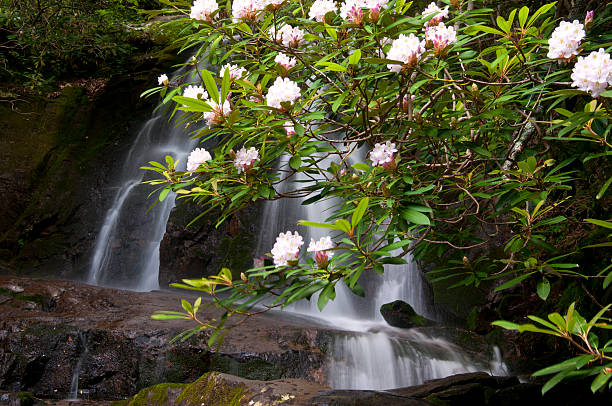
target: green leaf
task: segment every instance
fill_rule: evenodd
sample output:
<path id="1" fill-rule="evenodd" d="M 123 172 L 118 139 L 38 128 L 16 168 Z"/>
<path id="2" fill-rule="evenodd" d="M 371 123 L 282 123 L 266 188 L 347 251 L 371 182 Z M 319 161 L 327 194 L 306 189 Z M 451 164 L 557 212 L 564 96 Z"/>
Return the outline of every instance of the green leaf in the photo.
<path id="1" fill-rule="evenodd" d="M 524 274 L 510 280 L 495 288 L 494 290 L 495 292 L 503 290 L 514 286 L 518 284 L 524 280 L 525 279 L 531 276 L 531 275 L 536 272 L 529 272 L 531 273 Z"/>
<path id="2" fill-rule="evenodd" d="M 295 170 L 297 170 L 300 168 L 302 161 L 301 163 L 301 158 L 299 155 L 295 155 L 293 156 L 292 156 L 289 162 L 290 167 Z"/>
<path id="3" fill-rule="evenodd" d="M 604 385 L 605 385 L 612 375 L 612 374 L 608 373 L 604 370 L 602 370 L 598 376 L 594 379 L 591 385 L 591 391 L 594 393 L 598 390 Z"/>
<path id="4" fill-rule="evenodd" d="M 230 87 L 230 77 L 229 68 L 226 68 L 224 72 L 222 72 L 223 76 L 222 77 L 222 83 L 220 100 L 226 100 L 228 93 L 229 95 Z"/>
<path id="5" fill-rule="evenodd" d="M 537 287 L 537 293 L 539 297 L 543 300 L 546 300 L 549 295 L 550 291 L 550 284 L 546 277 L 542 279 L 542 280 L 538 282 Z"/>
<path id="6" fill-rule="evenodd" d="M 370 170 L 370 166 L 369 166 L 365 163 L 359 162 L 352 165 L 352 167 L 354 169 L 366 172 Z"/>
<path id="7" fill-rule="evenodd" d="M 362 54 L 360 49 L 356 49 L 348 58 L 348 64 L 351 65 L 357 65 L 360 59 Z"/>
<path id="8" fill-rule="evenodd" d="M 430 225 L 430 220 L 427 216 L 420 212 L 412 208 L 408 208 L 403 210 L 401 214 L 402 218 L 414 224 L 421 225 Z"/>
<path id="9" fill-rule="evenodd" d="M 346 96 L 351 92 L 347 91 L 343 93 L 342 93 L 334 102 L 332 105 L 332 111 L 335 113 L 346 97 Z"/>
<path id="10" fill-rule="evenodd" d="M 601 199 L 612 182 L 612 176 L 610 176 L 606 182 L 604 184 L 596 196 L 596 199 Z"/>
<path id="11" fill-rule="evenodd" d="M 320 65 L 325 66 L 325 71 L 335 71 L 344 72 L 348 69 L 346 67 L 333 62 L 318 62 L 317 65 Z"/>
<path id="12" fill-rule="evenodd" d="M 170 190 L 170 188 L 166 188 L 162 190 L 159 195 L 158 198 L 160 202 L 164 201 L 168 194 L 169 194 Z"/>
<path id="13" fill-rule="evenodd" d="M 520 326 L 518 324 L 511 322 L 502 320 L 498 320 L 491 323 L 491 325 L 501 327 L 505 329 L 512 330 L 518 330 Z"/>
<path id="14" fill-rule="evenodd" d="M 532 375 L 535 377 L 547 375 L 559 372 L 568 370 L 572 371 L 577 369 L 577 366 L 583 366 L 594 357 L 588 353 L 587 355 L 583 355 L 566 360 L 560 363 L 555 364 L 537 371 Z"/>
<path id="15" fill-rule="evenodd" d="M 299 220 L 297 224 L 311 227 L 326 228 L 330 229 L 341 230 L 337 224 L 332 224 L 324 223 L 314 222 L 303 220 Z"/>
<path id="16" fill-rule="evenodd" d="M 529 12 L 529 8 L 527 6 L 523 6 L 519 11 L 518 15 L 519 21 L 519 23 L 522 29 L 524 27 L 528 17 Z"/>
<path id="17" fill-rule="evenodd" d="M 604 221 L 605 220 L 591 219 L 588 218 L 584 220 L 586 221 L 599 226 L 612 229 L 612 222 Z"/>
<path id="18" fill-rule="evenodd" d="M 219 91 L 213 76 L 208 70 L 202 70 L 202 75 L 204 83 L 210 98 L 218 104 L 219 104 Z"/>
<path id="19" fill-rule="evenodd" d="M 361 297 L 365 297 L 365 291 L 363 287 L 357 283 L 356 283 L 351 287 L 349 286 L 352 292 L 356 295 Z"/>
<path id="20" fill-rule="evenodd" d="M 541 391 L 542 395 L 543 395 L 559 383 L 571 372 L 573 372 L 571 370 L 567 370 L 558 373 L 552 378 L 546 382 L 543 386 Z"/>
<path id="21" fill-rule="evenodd" d="M 349 222 L 347 220 L 343 219 L 339 219 L 335 221 L 336 226 L 341 230 L 348 234 L 350 234 L 351 230 L 351 226 Z"/>
<path id="22" fill-rule="evenodd" d="M 330 299 L 334 299 L 336 295 L 335 290 L 335 285 L 332 283 L 328 283 L 328 285 L 323 289 L 318 298 L 317 305 L 320 311 L 322 311 Z"/>
<path id="23" fill-rule="evenodd" d="M 351 222 L 352 227 L 354 227 L 360 222 L 368 207 L 369 202 L 369 198 L 365 196 L 359 203 L 353 212 Z"/>
<path id="24" fill-rule="evenodd" d="M 193 313 L 193 308 L 189 302 L 187 300 L 183 299 L 182 299 L 181 303 L 184 310 L 189 313 Z"/>

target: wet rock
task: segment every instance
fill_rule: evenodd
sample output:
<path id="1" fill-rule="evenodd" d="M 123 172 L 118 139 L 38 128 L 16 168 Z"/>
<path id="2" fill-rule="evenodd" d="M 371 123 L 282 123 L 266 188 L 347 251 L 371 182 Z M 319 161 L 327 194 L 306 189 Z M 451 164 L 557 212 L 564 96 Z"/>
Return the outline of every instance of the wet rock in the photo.
<path id="1" fill-rule="evenodd" d="M 116 399 L 132 395 L 142 388 L 165 382 L 191 383 L 207 371 L 220 371 L 260 380 L 291 378 L 323 379 L 324 355 L 316 343 L 317 333 L 301 326 L 265 317 L 249 320 L 232 330 L 219 348 L 207 348 L 206 341 L 209 335 L 205 332 L 194 336 L 187 341 L 170 344 L 170 340 L 180 332 L 195 327 L 187 320 L 156 321 L 149 317 L 157 310 L 179 310 L 181 294 L 159 292 L 141 293 L 88 286 L 73 282 L 0 277 L 0 286 L 5 282 L 18 281 L 25 291 L 0 305 L 0 389 L 12 392 L 29 391 L 42 398 L 67 398 L 77 365 L 81 366 L 78 375 L 79 389 L 87 390 L 91 399 Z M 220 316 L 216 310 L 210 308 L 201 310 L 202 320 Z M 19 297 L 39 297 L 41 303 L 53 299 L 55 304 L 51 307 L 29 300 L 20 300 Z M 35 308 L 26 310 L 23 303 L 35 303 Z M 278 339 L 284 340 L 283 349 L 278 344 Z M 51 292 L 64 292 L 51 298 Z"/>
<path id="2" fill-rule="evenodd" d="M 416 313 L 409 303 L 399 300 L 382 305 L 380 309 L 380 313 L 388 324 L 395 327 L 404 328 L 431 326 L 435 324 L 434 322 L 423 317 Z"/>

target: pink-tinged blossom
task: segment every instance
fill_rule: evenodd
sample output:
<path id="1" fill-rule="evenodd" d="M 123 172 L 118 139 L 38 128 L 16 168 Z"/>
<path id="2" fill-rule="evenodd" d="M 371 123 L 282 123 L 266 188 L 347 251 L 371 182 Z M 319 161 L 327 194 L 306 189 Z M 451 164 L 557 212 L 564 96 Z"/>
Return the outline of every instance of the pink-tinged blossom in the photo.
<path id="1" fill-rule="evenodd" d="M 199 166 L 207 161 L 211 160 L 212 158 L 211 154 L 204 148 L 197 148 L 192 151 L 188 157 L 187 164 L 187 171 L 191 172 L 197 170 Z"/>
<path id="2" fill-rule="evenodd" d="M 367 7 L 367 0 L 345 0 L 340 7 L 340 16 L 345 20 L 351 23 L 356 24 L 361 24 L 363 20 L 363 11 L 362 9 Z"/>
<path id="3" fill-rule="evenodd" d="M 591 26 L 593 22 L 594 16 L 594 12 L 592 9 L 591 11 L 587 11 L 586 14 L 584 24 L 585 29 L 589 29 Z"/>
<path id="4" fill-rule="evenodd" d="M 167 75 L 165 74 L 163 74 L 158 77 L 158 83 L 161 87 L 161 85 L 168 86 L 169 84 L 169 80 Z"/>
<path id="5" fill-rule="evenodd" d="M 428 17 L 433 15 L 434 17 L 429 20 L 426 24 L 430 26 L 435 26 L 439 24 L 443 19 L 448 17 L 449 13 L 448 6 L 443 9 L 441 9 L 437 6 L 435 2 L 431 2 L 428 6 L 422 13 L 422 17 Z"/>
<path id="6" fill-rule="evenodd" d="M 287 55 L 283 53 L 279 53 L 275 58 L 274 61 L 285 69 L 285 71 L 288 71 L 295 66 L 297 62 L 295 58 L 292 58 Z"/>
<path id="7" fill-rule="evenodd" d="M 238 66 L 236 65 L 226 64 L 220 69 L 219 76 L 223 77 L 226 69 L 229 69 L 230 79 L 235 79 L 240 78 L 245 75 L 246 71 L 246 69 Z"/>
<path id="8" fill-rule="evenodd" d="M 276 267 L 291 265 L 297 262 L 301 246 L 304 244 L 302 237 L 296 231 L 293 235 L 289 230 L 285 233 L 280 233 L 270 253 L 273 255 L 273 261 Z"/>
<path id="9" fill-rule="evenodd" d="M 393 64 L 388 64 L 387 67 L 393 72 L 399 73 L 404 68 L 414 67 L 420 57 L 425 50 L 425 42 L 420 40 L 412 33 L 408 36 L 402 34 L 392 42 L 392 46 L 387 55 L 387 59 L 402 61 L 405 65 Z"/>
<path id="10" fill-rule="evenodd" d="M 300 97 L 300 88 L 296 83 L 287 78 L 282 78 L 278 77 L 269 89 L 266 97 L 267 105 L 278 109 L 282 108 L 281 103 L 286 102 L 293 102 Z"/>
<path id="11" fill-rule="evenodd" d="M 318 22 L 323 22 L 327 13 L 331 12 L 336 13 L 337 11 L 337 4 L 332 0 L 316 0 L 312 5 L 310 9 L 308 14 L 309 18 L 314 20 Z"/>
<path id="12" fill-rule="evenodd" d="M 183 96 L 195 99 L 204 99 L 208 98 L 208 95 L 204 88 L 200 86 L 199 86 L 190 85 L 183 89 Z"/>
<path id="13" fill-rule="evenodd" d="M 288 121 L 287 120 L 284 124 L 284 126 L 286 133 L 288 137 L 291 137 L 297 134 L 295 130 L 292 122 Z"/>
<path id="14" fill-rule="evenodd" d="M 284 25 L 277 31 L 272 28 L 270 29 L 271 36 L 276 42 L 281 43 L 286 47 L 293 48 L 298 48 L 303 41 L 304 31 L 297 27 L 293 27 L 288 24 Z"/>
<path id="15" fill-rule="evenodd" d="M 370 159 L 375 166 L 384 166 L 393 162 L 394 158 L 394 153 L 398 151 L 395 144 L 388 141 L 383 144 L 377 142 L 374 147 L 370 153 Z"/>
<path id="16" fill-rule="evenodd" d="M 234 0 L 232 4 L 232 12 L 233 20 L 236 22 L 240 20 L 251 20 L 261 19 L 260 12 L 264 9 L 265 5 L 263 0 Z"/>
<path id="17" fill-rule="evenodd" d="M 612 63 L 610 54 L 604 52 L 604 48 L 600 48 L 598 52 L 592 52 L 586 57 L 579 57 L 572 71 L 571 79 L 573 80 L 572 86 L 589 93 L 595 98 L 605 91 L 608 85 L 612 85 Z"/>
<path id="18" fill-rule="evenodd" d="M 211 22 L 212 20 L 211 14 L 218 9 L 218 3 L 214 0 L 195 0 L 193 5 L 190 11 L 190 18 L 204 21 Z"/>
<path id="19" fill-rule="evenodd" d="M 216 103 L 212 98 L 206 100 L 206 103 L 211 107 L 212 111 L 203 113 L 203 118 L 208 122 L 206 123 L 210 126 L 216 125 L 221 123 L 224 117 L 228 116 L 232 112 L 231 107 L 229 102 L 227 99 L 221 104 Z"/>
<path id="20" fill-rule="evenodd" d="M 243 172 L 246 172 L 253 167 L 255 161 L 259 160 L 259 152 L 254 147 L 250 147 L 247 151 L 243 146 L 236 154 L 234 161 L 234 165 L 237 170 L 239 174 Z"/>
<path id="21" fill-rule="evenodd" d="M 333 255 L 333 251 L 328 251 L 334 247 L 334 246 L 330 236 L 320 238 L 316 243 L 312 237 L 306 252 L 315 252 L 315 260 L 321 269 L 326 269 L 328 265 L 330 259 Z"/>
<path id="22" fill-rule="evenodd" d="M 584 26 L 577 20 L 575 20 L 571 23 L 562 21 L 558 27 L 553 31 L 551 38 L 548 41 L 549 47 L 548 58 L 555 59 L 562 61 L 568 61 L 578 54 L 581 41 L 585 36 Z"/>
<path id="23" fill-rule="evenodd" d="M 442 22 L 435 26 L 428 26 L 425 30 L 425 40 L 427 44 L 431 44 L 433 46 L 436 56 L 443 56 L 448 46 L 456 42 L 457 40 L 455 28 L 451 26 L 446 26 Z"/>

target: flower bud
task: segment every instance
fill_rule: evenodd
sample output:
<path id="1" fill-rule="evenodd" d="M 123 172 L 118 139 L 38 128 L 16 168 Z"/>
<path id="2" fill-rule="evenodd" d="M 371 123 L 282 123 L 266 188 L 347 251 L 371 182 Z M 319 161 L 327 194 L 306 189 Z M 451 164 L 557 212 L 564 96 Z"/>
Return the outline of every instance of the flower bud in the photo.
<path id="1" fill-rule="evenodd" d="M 232 149 L 229 150 L 229 155 L 232 160 L 234 160 L 236 158 L 236 154 L 234 150 Z"/>
<path id="2" fill-rule="evenodd" d="M 248 280 L 246 275 L 242 272 L 240 275 L 240 277 L 243 282 L 247 282 L 247 280 Z"/>
<path id="3" fill-rule="evenodd" d="M 380 6 L 376 6 L 370 9 L 369 16 L 370 20 L 372 23 L 376 23 L 378 20 L 380 16 Z"/>
<path id="4" fill-rule="evenodd" d="M 587 30 L 591 28 L 593 22 L 594 14 L 594 10 L 590 10 L 592 11 L 587 11 L 585 18 L 584 25 L 585 29 Z"/>

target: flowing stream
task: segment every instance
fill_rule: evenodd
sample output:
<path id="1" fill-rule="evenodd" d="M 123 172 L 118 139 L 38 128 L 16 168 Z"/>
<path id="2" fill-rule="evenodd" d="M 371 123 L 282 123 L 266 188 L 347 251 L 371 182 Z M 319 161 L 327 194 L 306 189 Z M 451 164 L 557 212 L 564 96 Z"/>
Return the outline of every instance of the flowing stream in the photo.
<path id="1" fill-rule="evenodd" d="M 490 360 L 475 359 L 450 341 L 428 330 L 410 330 L 393 328 L 386 324 L 379 311 L 381 305 L 398 299 L 406 301 L 420 314 L 430 319 L 437 319 L 437 314 L 430 298 L 428 286 L 413 261 L 408 258 L 408 264 L 387 266 L 383 275 L 364 273 L 359 281 L 366 291 L 366 298 L 357 297 L 342 282 L 336 286 L 337 297 L 321 312 L 317 309 L 316 298 L 292 306 L 288 311 L 314 317 L 336 331 L 330 346 L 329 385 L 334 388 L 351 389 L 384 389 L 419 384 L 426 380 L 463 372 L 486 371 L 499 375 L 506 374 L 505 367 L 499 358 L 492 355 Z M 164 154 L 180 160 L 183 168 L 189 153 L 195 146 L 182 127 L 175 127 L 165 114 L 158 112 L 144 124 L 127 154 L 120 181 L 112 192 L 114 197 L 97 237 L 88 280 L 92 284 L 118 287 L 141 291 L 158 290 L 159 248 L 170 212 L 174 206 L 174 195 L 170 194 L 147 212 L 152 200 L 146 197 L 151 188 L 138 186 L 145 178 L 145 171 L 139 168 L 149 161 L 163 161 Z M 282 199 L 265 203 L 262 216 L 257 254 L 269 253 L 279 232 L 299 230 L 307 247 L 311 238 L 317 239 L 326 234 L 326 230 L 297 226 L 298 219 L 322 222 L 330 215 L 335 200 L 322 200 L 310 205 L 302 205 L 302 199 Z M 279 186 L 287 189 L 295 185 L 306 186 L 308 180 L 301 172 Z M 366 161 L 365 152 L 357 151 L 353 160 Z M 288 157 L 279 162 L 279 168 L 288 167 Z M 78 385 L 79 360 L 75 377 Z"/>
<path id="2" fill-rule="evenodd" d="M 89 353 L 87 339 L 86 335 L 82 332 L 79 332 L 79 337 L 81 344 L 83 347 L 82 351 L 78 359 L 77 363 L 73 372 L 68 400 L 73 401 L 78 400 L 80 392 L 82 395 L 84 391 L 79 392 L 79 376 L 83 362 L 85 361 Z"/>
<path id="3" fill-rule="evenodd" d="M 127 153 L 118 183 L 111 192 L 114 197 L 105 217 L 96 239 L 87 282 L 91 284 L 123 288 L 139 291 L 148 291 L 158 289 L 159 257 L 159 246 L 165 232 L 169 215 L 175 204 L 175 194 L 170 192 L 162 203 L 147 197 L 151 191 L 150 187 L 139 185 L 146 179 L 147 173 L 140 168 L 150 161 L 164 162 L 164 156 L 169 155 L 180 161 L 177 169 L 184 170 L 187 156 L 197 142 L 190 139 L 183 125 L 175 126 L 175 120 L 169 122 L 168 115 L 160 108 L 141 128 Z M 174 79 L 185 71 L 181 69 L 175 73 Z"/>

